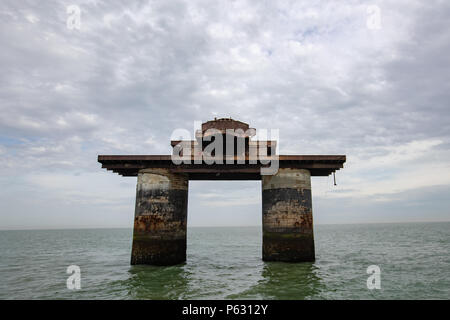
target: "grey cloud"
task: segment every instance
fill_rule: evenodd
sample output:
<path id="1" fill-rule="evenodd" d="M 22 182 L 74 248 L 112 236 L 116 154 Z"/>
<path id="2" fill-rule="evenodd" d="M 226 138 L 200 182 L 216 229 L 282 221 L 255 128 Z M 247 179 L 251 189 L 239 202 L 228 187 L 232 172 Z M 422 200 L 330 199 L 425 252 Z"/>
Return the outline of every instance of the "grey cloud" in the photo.
<path id="1" fill-rule="evenodd" d="M 36 180 L 25 179 L 32 172 L 54 174 L 95 174 L 97 183 L 111 182 L 104 192 L 117 191 L 123 178 L 101 171 L 96 159 L 97 154 L 158 154 L 170 152 L 169 140 L 173 129 L 182 127 L 192 131 L 192 121 L 224 116 L 242 120 L 257 128 L 280 128 L 280 153 L 348 154 L 350 166 L 353 160 L 364 161 L 390 154 L 390 147 L 403 148 L 413 141 L 430 141 L 437 138 L 441 143 L 425 149 L 432 156 L 414 165 L 421 168 L 430 165 L 444 167 L 449 149 L 449 75 L 447 71 L 450 41 L 448 24 L 450 5 L 444 1 L 432 4 L 419 1 L 378 1 L 382 16 L 382 29 L 374 31 L 366 27 L 367 3 L 362 1 L 332 2 L 291 1 L 258 3 L 250 1 L 135 1 L 44 1 L 4 1 L 0 13 L 0 67 L 0 153 L 5 165 L 1 168 L 3 188 L 19 177 L 23 177 L 23 188 L 33 188 Z M 348 191 L 356 188 L 352 185 L 363 179 L 377 183 L 379 176 L 374 165 L 365 171 L 347 167 L 340 173 Z M 77 3 L 82 10 L 81 31 L 66 29 L 66 6 Z M 396 173 L 409 163 L 393 163 L 386 168 L 385 179 L 394 181 Z M 2 209 L 1 220 L 12 223 L 7 213 L 25 210 L 12 203 Z M 233 196 L 235 187 L 224 183 L 220 188 L 225 195 Z M 89 195 L 76 194 L 81 204 L 94 201 Z M 200 186 L 192 188 L 191 195 L 195 200 L 202 191 Z M 243 206 L 241 211 L 257 212 L 259 208 Z M 200 217 L 206 216 L 208 208 L 199 206 Z M 42 201 L 42 193 L 32 201 Z M 132 191 L 126 201 L 132 202 Z M 83 204 L 83 210 L 92 210 Z"/>

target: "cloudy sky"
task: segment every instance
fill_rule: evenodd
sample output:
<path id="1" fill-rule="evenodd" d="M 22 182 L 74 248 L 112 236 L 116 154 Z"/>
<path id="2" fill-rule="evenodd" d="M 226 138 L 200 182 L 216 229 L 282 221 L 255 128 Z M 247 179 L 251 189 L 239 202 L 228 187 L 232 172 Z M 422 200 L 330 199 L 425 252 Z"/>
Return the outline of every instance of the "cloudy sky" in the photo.
<path id="1" fill-rule="evenodd" d="M 0 7 L 0 209 L 0 229 L 103 227 L 132 227 L 136 178 L 127 178 L 102 170 L 97 160 L 97 154 L 167 154 L 171 152 L 169 141 L 174 128 L 192 129 L 193 121 L 206 121 L 216 117 L 231 117 L 247 122 L 254 128 L 280 129 L 279 154 L 347 154 L 347 164 L 336 175 L 338 186 L 333 186 L 331 177 L 313 177 L 313 209 L 316 224 L 450 220 L 450 1 L 299 1 L 76 1 L 32 1 L 2 0 Z M 190 226 L 227 225 L 261 225 L 261 182 L 190 182 L 188 222 Z M 76 28 L 73 12 L 66 9 L 72 5 L 80 7 L 80 29 Z"/>

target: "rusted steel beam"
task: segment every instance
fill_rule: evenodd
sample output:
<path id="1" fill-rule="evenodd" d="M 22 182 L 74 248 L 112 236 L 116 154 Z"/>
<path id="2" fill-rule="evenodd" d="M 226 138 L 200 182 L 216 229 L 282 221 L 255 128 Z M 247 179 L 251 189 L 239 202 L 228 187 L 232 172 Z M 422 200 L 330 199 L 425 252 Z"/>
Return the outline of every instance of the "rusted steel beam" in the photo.
<path id="1" fill-rule="evenodd" d="M 172 156 L 170 155 L 98 155 L 98 162 L 107 161 L 114 161 L 118 160 L 127 161 L 142 161 L 165 160 L 170 160 L 171 162 Z M 279 155 L 278 158 L 281 161 L 287 160 L 302 161 L 331 161 L 346 162 L 346 155 Z M 194 157 L 192 154 L 191 158 L 193 161 Z M 248 157 L 245 158 L 248 160 Z"/>
<path id="2" fill-rule="evenodd" d="M 174 173 L 183 173 L 188 175 L 191 180 L 203 180 L 207 178 L 214 180 L 242 180 L 248 177 L 252 180 L 260 180 L 262 176 L 258 176 L 260 169 L 269 165 L 253 164 L 248 163 L 242 164 L 235 163 L 231 164 L 227 164 L 225 160 L 223 164 L 215 164 L 209 165 L 205 163 L 199 164 L 192 163 L 188 164 L 175 165 L 172 161 L 170 155 L 98 155 L 98 161 L 102 164 L 102 168 L 115 172 L 123 176 L 137 176 L 139 170 L 143 169 L 158 168 L 165 168 Z M 312 176 L 327 176 L 343 167 L 347 157 L 343 155 L 281 155 L 279 158 L 279 168 L 305 169 L 309 170 Z M 215 173 L 220 175 L 215 178 Z"/>
<path id="3" fill-rule="evenodd" d="M 254 180 L 258 181 L 261 180 L 261 175 L 258 173 L 247 173 L 231 174 L 227 174 L 219 173 L 221 174 L 213 173 L 198 173 L 192 174 L 188 174 L 189 178 L 189 180 L 209 180 L 207 181 L 214 180 L 221 181 L 242 180 Z"/>
<path id="4" fill-rule="evenodd" d="M 187 164 L 175 165 L 171 162 L 157 163 L 140 163 L 136 162 L 122 163 L 102 163 L 102 168 L 111 169 L 143 169 L 153 167 L 167 167 L 175 170 L 190 172 L 190 171 L 219 170 L 240 171 L 244 172 L 249 169 L 254 170 L 258 170 L 262 167 L 267 167 L 268 165 L 255 164 L 257 165 L 249 164 L 227 164 L 217 165 L 197 164 L 185 165 Z M 343 168 L 343 164 L 315 163 L 287 163 L 281 162 L 280 167 L 292 168 L 319 169 L 334 169 Z"/>
<path id="5" fill-rule="evenodd" d="M 98 160 L 99 162 L 106 161 L 114 161 L 118 160 L 127 161 L 143 161 L 164 160 L 171 160 L 173 156 L 169 155 L 98 155 Z"/>
<path id="6" fill-rule="evenodd" d="M 306 160 L 313 161 L 341 161 L 345 162 L 346 160 L 346 156 L 344 155 L 280 155 L 279 158 L 281 160 L 297 160 L 295 161 L 303 160 L 308 161 Z"/>
<path id="7" fill-rule="evenodd" d="M 250 180 L 261 180 L 261 176 L 260 172 L 235 172 L 217 171 L 216 170 L 207 173 L 203 172 L 192 172 L 186 173 L 190 180 L 205 180 L 204 176 L 211 180 L 245 180 L 245 176 L 251 177 Z M 106 169 L 123 176 L 132 176 L 137 177 L 139 169 Z M 325 169 L 309 169 L 311 176 L 328 176 L 337 170 Z M 179 173 L 183 171 L 174 171 L 169 169 L 170 172 Z"/>

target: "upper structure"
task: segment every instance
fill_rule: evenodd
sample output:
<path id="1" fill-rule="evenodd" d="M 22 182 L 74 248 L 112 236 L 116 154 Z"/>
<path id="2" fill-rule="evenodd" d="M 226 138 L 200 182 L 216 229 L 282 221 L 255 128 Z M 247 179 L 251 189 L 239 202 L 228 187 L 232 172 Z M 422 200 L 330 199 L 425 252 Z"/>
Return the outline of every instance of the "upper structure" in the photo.
<path id="1" fill-rule="evenodd" d="M 308 169 L 312 176 L 326 176 L 342 168 L 346 160 L 346 155 L 276 155 L 276 141 L 252 141 L 251 139 L 257 132 L 246 123 L 228 118 L 221 118 L 203 123 L 201 129 L 195 132 L 195 140 L 186 141 L 172 140 L 171 145 L 174 149 L 174 153 L 180 152 L 175 147 L 183 146 L 190 148 L 191 158 L 198 157 L 216 156 L 214 152 L 208 153 L 207 146 L 220 136 L 223 140 L 223 154 L 227 157 L 223 164 L 208 164 L 204 161 L 179 164 L 175 164 L 172 160 L 172 155 L 99 155 L 98 160 L 102 165 L 102 167 L 124 176 L 137 176 L 139 170 L 153 168 L 166 168 L 175 173 L 186 173 L 190 180 L 261 180 L 261 167 L 269 166 L 260 162 L 255 163 L 250 160 L 253 154 L 260 158 L 258 151 L 262 146 L 268 147 L 264 159 L 277 159 L 280 168 Z M 230 155 L 235 161 L 229 164 Z M 229 146 L 232 141 L 233 149 Z M 244 160 L 238 163 L 237 159 Z"/>
<path id="2" fill-rule="evenodd" d="M 189 148 L 190 146 L 190 154 L 199 156 L 200 154 L 211 156 L 215 156 L 215 149 L 211 154 L 205 149 L 211 142 L 215 140 L 217 135 L 221 136 L 223 144 L 222 154 L 225 155 L 237 157 L 248 157 L 253 152 L 257 153 L 258 148 L 263 146 L 267 148 L 267 156 L 275 155 L 276 141 L 253 141 L 249 140 L 256 134 L 256 129 L 251 127 L 246 123 L 228 118 L 213 119 L 202 124 L 202 129 L 195 132 L 195 140 L 188 141 L 172 140 L 171 143 L 172 147 L 181 146 Z M 227 143 L 232 144 L 232 150 L 230 146 L 227 149 Z M 174 154 L 179 151 L 174 150 Z"/>

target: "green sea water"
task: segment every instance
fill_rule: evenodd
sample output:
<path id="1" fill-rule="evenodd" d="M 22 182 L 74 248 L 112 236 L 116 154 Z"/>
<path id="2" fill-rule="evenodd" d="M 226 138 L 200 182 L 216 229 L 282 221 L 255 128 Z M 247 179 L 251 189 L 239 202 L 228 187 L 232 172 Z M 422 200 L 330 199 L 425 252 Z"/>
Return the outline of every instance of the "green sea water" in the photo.
<path id="1" fill-rule="evenodd" d="M 315 225 L 316 262 L 312 263 L 268 263 L 261 260 L 261 245 L 262 233 L 260 227 L 189 228 L 187 260 L 185 264 L 167 267 L 141 266 L 130 266 L 132 229 L 45 230 L 27 231 L 0 231 L 0 299 L 450 299 L 450 222 L 437 223 L 334 225 Z M 78 265 L 81 270 L 81 290 L 70 290 L 66 288 L 67 270 L 68 265 Z M 381 270 L 381 289 L 368 290 L 366 283 L 369 276 L 366 272 L 369 265 L 378 265 Z"/>

